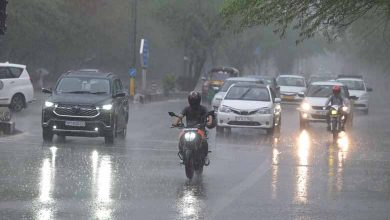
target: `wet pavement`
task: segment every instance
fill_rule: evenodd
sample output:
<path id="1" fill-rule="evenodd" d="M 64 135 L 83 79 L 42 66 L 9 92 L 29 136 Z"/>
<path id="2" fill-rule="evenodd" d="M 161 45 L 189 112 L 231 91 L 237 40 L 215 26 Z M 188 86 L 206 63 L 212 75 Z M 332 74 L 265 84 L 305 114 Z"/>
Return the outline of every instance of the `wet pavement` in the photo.
<path id="1" fill-rule="evenodd" d="M 327 133 L 323 124 L 314 124 L 306 131 L 298 131 L 298 114 L 293 106 L 284 106 L 281 135 L 267 136 L 263 130 L 233 130 L 230 136 L 216 136 L 215 131 L 210 132 L 211 165 L 205 168 L 202 176 L 188 181 L 176 155 L 178 130 L 170 129 L 171 120 L 168 116 L 167 111 L 179 111 L 185 102 L 181 101 L 167 101 L 142 105 L 132 106 L 127 140 L 119 140 L 113 145 L 104 145 L 104 138 L 89 138 L 67 137 L 65 141 L 54 139 L 52 144 L 42 144 L 40 120 L 40 102 L 36 102 L 20 113 L 14 115 L 17 127 L 23 132 L 13 136 L 0 138 L 0 219 L 390 219 L 390 110 L 379 106 L 372 105 L 369 115 L 355 114 L 354 129 L 339 141 L 339 146 L 332 145 L 331 135 Z"/>

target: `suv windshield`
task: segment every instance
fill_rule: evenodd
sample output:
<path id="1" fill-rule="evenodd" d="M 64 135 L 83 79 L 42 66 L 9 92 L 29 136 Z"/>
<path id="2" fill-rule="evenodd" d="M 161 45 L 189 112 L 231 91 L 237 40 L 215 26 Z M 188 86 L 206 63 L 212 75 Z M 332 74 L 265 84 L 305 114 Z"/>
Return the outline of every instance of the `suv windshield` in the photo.
<path id="1" fill-rule="evenodd" d="M 80 78 L 76 77 L 65 77 L 67 78 L 62 78 L 58 84 L 56 91 L 58 93 L 81 93 L 102 94 L 109 94 L 110 92 L 110 84 L 108 79 L 93 78 L 81 77 Z"/>
<path id="2" fill-rule="evenodd" d="M 320 97 L 327 98 L 331 96 L 332 95 L 332 91 L 333 85 L 311 85 L 309 89 L 307 95 L 307 97 Z M 341 94 L 344 98 L 346 96 L 345 94 L 345 90 L 343 89 L 341 89 Z"/>
<path id="3" fill-rule="evenodd" d="M 258 101 L 270 101 L 270 96 L 268 90 L 269 89 L 263 88 L 253 87 L 233 86 L 228 92 L 225 98 L 227 100 L 239 100 Z"/>
<path id="4" fill-rule="evenodd" d="M 283 86 L 290 86 L 301 87 L 305 87 L 305 83 L 303 78 L 287 77 L 279 77 L 277 81 L 278 85 Z"/>
<path id="5" fill-rule="evenodd" d="M 364 84 L 363 81 L 355 80 L 336 80 L 342 83 L 350 90 L 365 90 Z"/>

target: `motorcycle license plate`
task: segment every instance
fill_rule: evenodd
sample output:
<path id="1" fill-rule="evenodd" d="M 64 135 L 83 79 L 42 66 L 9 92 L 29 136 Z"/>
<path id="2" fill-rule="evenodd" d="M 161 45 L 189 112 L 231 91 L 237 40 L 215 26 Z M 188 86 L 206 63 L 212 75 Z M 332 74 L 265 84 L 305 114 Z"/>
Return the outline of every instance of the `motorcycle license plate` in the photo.
<path id="1" fill-rule="evenodd" d="M 67 126 L 80 127 L 85 127 L 86 125 L 85 121 L 65 121 L 65 125 Z"/>
<path id="2" fill-rule="evenodd" d="M 248 117 L 236 117 L 236 121 L 251 121 L 252 119 Z"/>

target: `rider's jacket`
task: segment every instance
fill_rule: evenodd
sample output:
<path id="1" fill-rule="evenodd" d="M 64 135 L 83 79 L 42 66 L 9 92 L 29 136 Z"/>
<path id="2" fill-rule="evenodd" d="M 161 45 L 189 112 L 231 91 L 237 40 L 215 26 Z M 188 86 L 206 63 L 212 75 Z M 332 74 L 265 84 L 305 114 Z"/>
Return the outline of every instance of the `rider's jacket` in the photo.
<path id="1" fill-rule="evenodd" d="M 333 95 L 329 97 L 325 104 L 325 107 L 332 106 L 330 105 L 335 105 L 344 106 L 345 104 L 346 103 L 344 98 L 340 95 Z"/>
<path id="2" fill-rule="evenodd" d="M 207 116 L 207 112 L 208 112 L 207 108 L 201 105 L 199 105 L 199 107 L 194 108 L 190 106 L 185 107 L 182 111 L 181 113 L 186 119 L 187 127 L 193 127 L 197 125 L 198 124 L 202 124 L 204 123 Z"/>

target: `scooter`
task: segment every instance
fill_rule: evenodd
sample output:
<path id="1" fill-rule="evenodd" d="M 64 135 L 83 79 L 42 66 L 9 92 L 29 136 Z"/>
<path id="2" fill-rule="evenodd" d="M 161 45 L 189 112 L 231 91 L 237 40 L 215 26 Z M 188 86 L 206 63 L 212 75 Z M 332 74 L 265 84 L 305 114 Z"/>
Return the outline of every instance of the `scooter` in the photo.
<path id="1" fill-rule="evenodd" d="M 195 173 L 200 176 L 203 172 L 203 166 L 208 165 L 205 161 L 205 154 L 202 150 L 202 143 L 207 140 L 207 135 L 205 127 L 206 127 L 206 123 L 202 124 L 198 124 L 193 127 L 185 127 L 182 120 L 176 128 L 180 128 L 181 132 L 179 140 L 179 149 L 181 149 L 178 154 L 179 158 L 183 160 L 183 164 L 185 165 L 185 172 L 188 179 L 192 179 Z M 179 118 L 179 116 L 172 112 L 168 112 L 169 116 Z M 175 128 L 174 126 L 170 128 Z"/>

